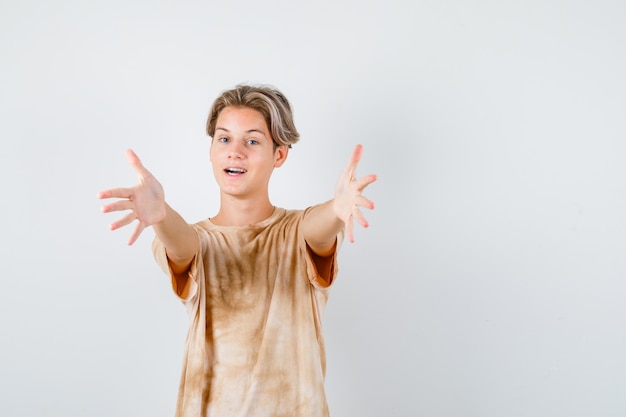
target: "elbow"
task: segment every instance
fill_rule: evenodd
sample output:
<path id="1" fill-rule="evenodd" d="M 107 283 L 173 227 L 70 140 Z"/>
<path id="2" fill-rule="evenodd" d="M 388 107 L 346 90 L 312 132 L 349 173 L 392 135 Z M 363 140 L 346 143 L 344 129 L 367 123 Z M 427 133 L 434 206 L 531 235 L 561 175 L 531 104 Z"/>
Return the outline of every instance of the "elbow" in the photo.
<path id="1" fill-rule="evenodd" d="M 326 241 L 306 241 L 308 247 L 312 253 L 320 257 L 328 257 L 333 255 L 336 251 L 337 239 L 335 236 L 332 240 Z"/>

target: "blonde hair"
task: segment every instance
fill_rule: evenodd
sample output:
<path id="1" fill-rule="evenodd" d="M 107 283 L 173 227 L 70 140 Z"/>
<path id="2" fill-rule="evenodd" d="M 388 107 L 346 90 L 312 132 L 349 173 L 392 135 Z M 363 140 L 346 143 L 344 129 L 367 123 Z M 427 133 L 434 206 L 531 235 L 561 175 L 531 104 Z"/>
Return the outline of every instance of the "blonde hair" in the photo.
<path id="1" fill-rule="evenodd" d="M 239 84 L 235 88 L 223 91 L 221 95 L 214 101 L 207 120 L 206 130 L 208 135 L 213 138 L 215 131 L 217 119 L 221 111 L 228 106 L 250 108 L 259 111 L 263 116 L 267 124 L 275 146 L 286 145 L 290 147 L 299 140 L 299 134 L 295 126 L 291 107 L 286 97 L 274 87 L 266 85 L 253 85 Z"/>

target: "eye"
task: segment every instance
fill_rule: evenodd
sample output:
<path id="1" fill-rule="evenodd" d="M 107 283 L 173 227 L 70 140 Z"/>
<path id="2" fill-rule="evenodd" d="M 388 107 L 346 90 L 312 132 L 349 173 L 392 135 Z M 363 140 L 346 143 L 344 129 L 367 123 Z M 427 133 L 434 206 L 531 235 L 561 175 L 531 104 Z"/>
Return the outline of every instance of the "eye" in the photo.
<path id="1" fill-rule="evenodd" d="M 226 143 L 230 140 L 226 137 L 221 137 L 217 140 L 222 143 Z"/>
<path id="2" fill-rule="evenodd" d="M 248 139 L 246 143 L 250 145 L 256 145 L 260 143 L 255 139 Z"/>

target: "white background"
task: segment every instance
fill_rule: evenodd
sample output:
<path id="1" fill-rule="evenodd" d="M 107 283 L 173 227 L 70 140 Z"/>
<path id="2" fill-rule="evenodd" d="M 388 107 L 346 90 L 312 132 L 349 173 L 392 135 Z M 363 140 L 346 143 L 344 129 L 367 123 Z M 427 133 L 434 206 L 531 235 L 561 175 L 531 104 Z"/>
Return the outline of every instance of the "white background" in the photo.
<path id="1" fill-rule="evenodd" d="M 378 206 L 367 214 L 372 227 L 357 230 L 355 244 L 345 243 L 340 253 L 340 274 L 324 318 L 328 353 L 327 389 L 332 416 L 626 416 L 626 57 L 626 4 L 622 1 L 338 1 L 296 2 L 39 1 L 0 3 L 0 136 L 2 268 L 0 294 L 0 416 L 173 416 L 187 322 L 185 313 L 150 254 L 151 228 L 131 248 L 125 244 L 131 230 L 109 232 L 108 225 L 117 216 L 101 214 L 97 191 L 136 183 L 122 152 L 131 146 L 165 186 L 167 200 L 191 223 L 216 214 L 218 193 L 210 169 L 204 123 L 213 99 L 223 90 L 242 82 L 274 84 L 290 98 L 302 138 L 271 182 L 271 199 L 276 205 L 298 209 L 330 198 L 335 180 L 357 142 L 366 146 L 359 174 L 377 173 L 380 179 L 366 193 Z"/>

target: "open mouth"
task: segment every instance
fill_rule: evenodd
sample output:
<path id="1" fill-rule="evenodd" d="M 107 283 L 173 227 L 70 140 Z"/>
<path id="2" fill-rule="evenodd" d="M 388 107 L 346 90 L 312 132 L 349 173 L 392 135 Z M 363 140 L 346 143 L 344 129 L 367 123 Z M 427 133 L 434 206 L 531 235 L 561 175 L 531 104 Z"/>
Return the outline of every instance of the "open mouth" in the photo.
<path id="1" fill-rule="evenodd" d="M 245 169 L 236 167 L 229 167 L 224 170 L 227 174 L 232 175 L 239 175 L 243 174 L 247 172 Z"/>

